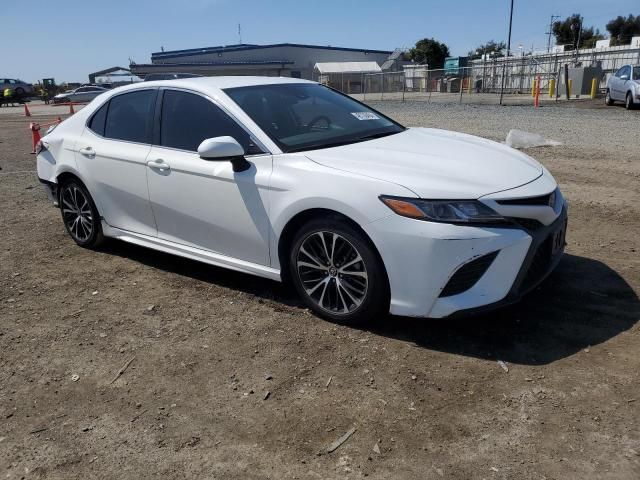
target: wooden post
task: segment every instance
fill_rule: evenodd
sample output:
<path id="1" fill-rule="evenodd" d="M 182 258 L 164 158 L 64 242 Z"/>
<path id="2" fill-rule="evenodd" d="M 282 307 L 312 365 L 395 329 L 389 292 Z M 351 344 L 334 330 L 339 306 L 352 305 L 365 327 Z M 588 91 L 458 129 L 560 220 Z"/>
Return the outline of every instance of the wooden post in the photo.
<path id="1" fill-rule="evenodd" d="M 568 75 L 568 64 L 564 64 L 564 75 L 565 87 L 566 99 L 569 100 L 570 98 L 570 85 Z"/>

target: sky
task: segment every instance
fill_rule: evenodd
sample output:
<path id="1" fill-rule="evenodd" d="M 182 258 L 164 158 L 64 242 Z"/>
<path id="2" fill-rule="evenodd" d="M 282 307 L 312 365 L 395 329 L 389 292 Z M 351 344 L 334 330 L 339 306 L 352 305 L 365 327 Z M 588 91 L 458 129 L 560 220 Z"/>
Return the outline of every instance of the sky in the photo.
<path id="1" fill-rule="evenodd" d="M 35 15 L 26 16 L 17 3 L 10 3 L 13 7 L 3 7 L 0 34 L 0 76 L 33 82 L 52 76 L 58 84 L 67 81 L 87 82 L 89 73 L 115 66 L 127 67 L 130 59 L 138 63 L 150 63 L 150 53 L 159 51 L 235 44 L 239 43 L 238 22 L 242 27 L 242 42 L 264 44 L 284 42 L 389 50 L 399 47 L 411 47 L 421 38 L 432 37 L 448 45 L 452 55 L 463 55 L 488 40 L 506 41 L 508 30 L 509 0 L 455 0 L 450 2 L 425 0 L 109 0 L 56 0 L 43 9 L 35 3 Z M 640 1 L 634 0 L 515 0 L 512 41 L 514 51 L 520 43 L 526 48 L 546 49 L 550 15 L 568 16 L 573 13 L 583 14 L 585 26 L 594 26 L 604 32 L 607 21 L 619 15 L 640 14 Z"/>

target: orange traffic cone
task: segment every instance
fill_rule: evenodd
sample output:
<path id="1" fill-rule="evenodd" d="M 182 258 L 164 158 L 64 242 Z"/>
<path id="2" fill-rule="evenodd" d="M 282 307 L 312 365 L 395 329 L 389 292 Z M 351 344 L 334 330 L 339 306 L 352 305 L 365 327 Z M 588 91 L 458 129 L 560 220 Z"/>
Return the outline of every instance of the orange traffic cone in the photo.
<path id="1" fill-rule="evenodd" d="M 71 101 L 69 104 L 69 114 L 72 115 L 75 113 L 73 106 L 73 104 Z"/>
<path id="2" fill-rule="evenodd" d="M 26 103 L 24 105 L 23 103 L 24 109 L 24 114 L 26 117 L 30 117 L 31 116 L 30 112 Z"/>
<path id="3" fill-rule="evenodd" d="M 37 123 L 32 123 L 34 122 L 30 123 L 29 127 L 32 133 L 32 150 L 31 154 L 35 154 L 36 152 L 36 146 L 38 142 L 39 142 L 41 138 L 40 133 L 40 125 Z"/>

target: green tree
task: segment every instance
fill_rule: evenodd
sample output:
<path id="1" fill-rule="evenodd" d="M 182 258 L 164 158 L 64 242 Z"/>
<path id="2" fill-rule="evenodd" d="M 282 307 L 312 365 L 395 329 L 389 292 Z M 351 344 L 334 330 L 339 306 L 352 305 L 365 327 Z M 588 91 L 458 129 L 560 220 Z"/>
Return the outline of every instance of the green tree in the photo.
<path id="1" fill-rule="evenodd" d="M 600 34 L 599 30 L 592 27 L 584 27 L 582 18 L 580 14 L 574 14 L 561 21 L 554 22 L 552 31 L 556 39 L 556 45 L 566 45 L 566 49 L 571 50 L 577 48 L 591 48 L 595 47 L 596 42 L 604 38 L 604 36 Z"/>
<path id="2" fill-rule="evenodd" d="M 474 49 L 468 52 L 468 56 L 472 59 L 482 58 L 482 55 L 489 54 L 493 56 L 500 57 L 505 55 L 501 52 L 507 48 L 505 42 L 498 42 L 491 40 L 483 44 Z"/>
<path id="3" fill-rule="evenodd" d="M 629 45 L 633 36 L 637 36 L 640 35 L 640 15 L 636 16 L 629 14 L 628 17 L 619 16 L 607 23 L 606 28 L 611 37 L 611 45 Z"/>
<path id="4" fill-rule="evenodd" d="M 429 39 L 425 38 L 417 42 L 414 48 L 410 49 L 409 53 L 410 59 L 416 62 L 428 64 L 429 68 L 442 68 L 444 65 L 445 58 L 449 56 L 449 49 L 447 45 L 439 42 L 432 38 Z"/>

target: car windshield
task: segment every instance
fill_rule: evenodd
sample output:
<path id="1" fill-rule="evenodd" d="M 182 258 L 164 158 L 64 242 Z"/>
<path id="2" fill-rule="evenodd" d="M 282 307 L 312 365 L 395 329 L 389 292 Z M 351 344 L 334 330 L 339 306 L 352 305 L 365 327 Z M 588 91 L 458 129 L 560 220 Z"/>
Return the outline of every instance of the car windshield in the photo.
<path id="1" fill-rule="evenodd" d="M 225 89 L 225 93 L 248 114 L 257 125 L 285 152 L 303 151 L 349 144 L 398 133 L 404 130 L 404 127 L 361 103 L 321 85 L 310 83 L 289 83 L 240 87 Z"/>
<path id="2" fill-rule="evenodd" d="M 634 66 L 633 69 L 633 79 L 638 80 L 640 80 L 640 66 Z"/>

